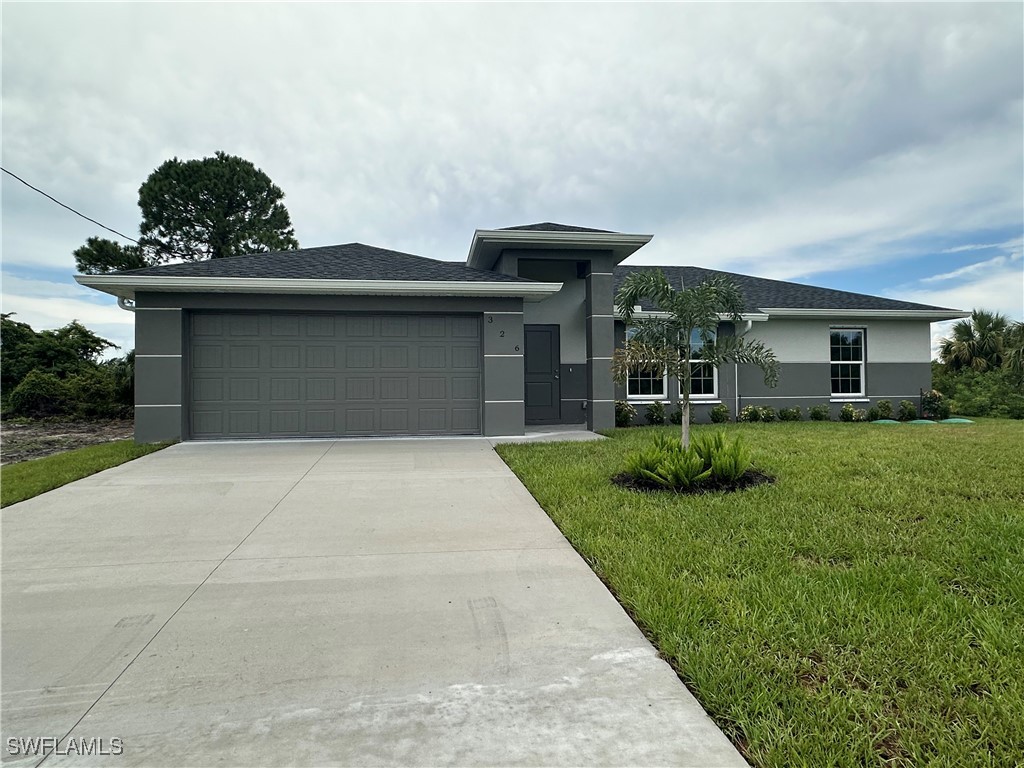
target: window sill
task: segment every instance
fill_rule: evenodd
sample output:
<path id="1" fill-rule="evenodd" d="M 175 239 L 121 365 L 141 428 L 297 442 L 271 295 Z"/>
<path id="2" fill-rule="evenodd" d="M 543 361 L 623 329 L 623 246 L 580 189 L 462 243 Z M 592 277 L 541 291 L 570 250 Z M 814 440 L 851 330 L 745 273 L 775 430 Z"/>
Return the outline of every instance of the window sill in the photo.
<path id="1" fill-rule="evenodd" d="M 700 404 L 721 404 L 722 401 L 720 399 L 706 398 L 695 398 L 691 396 L 690 401 L 691 405 Z"/>
<path id="2" fill-rule="evenodd" d="M 657 402 L 660 402 L 668 406 L 672 401 L 668 399 L 664 399 L 647 396 L 627 396 L 627 402 L 641 404 L 649 404 Z"/>
<path id="3" fill-rule="evenodd" d="M 853 403 L 870 402 L 870 399 L 866 397 L 858 397 L 834 397 L 830 398 L 830 403 Z"/>

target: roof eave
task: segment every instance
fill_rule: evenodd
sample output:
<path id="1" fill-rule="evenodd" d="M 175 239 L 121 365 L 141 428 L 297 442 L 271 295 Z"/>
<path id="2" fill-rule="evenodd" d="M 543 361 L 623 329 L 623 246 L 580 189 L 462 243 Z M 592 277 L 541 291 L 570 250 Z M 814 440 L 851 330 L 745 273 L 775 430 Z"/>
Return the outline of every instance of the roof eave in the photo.
<path id="1" fill-rule="evenodd" d="M 466 263 L 471 268 L 491 270 L 503 248 L 516 248 L 533 249 L 552 247 L 556 249 L 577 250 L 593 249 L 611 250 L 618 264 L 652 240 L 653 235 L 586 232 L 560 232 L 529 230 L 478 230 L 474 233 Z"/>
<path id="2" fill-rule="evenodd" d="M 762 307 L 761 311 L 772 317 L 787 318 L 836 318 L 851 319 L 855 318 L 874 319 L 918 319 L 932 322 L 969 317 L 971 313 L 959 310 L 938 308 L 906 309 L 870 309 L 828 308 L 778 308 Z"/>
<path id="3" fill-rule="evenodd" d="M 384 295 L 407 296 L 492 297 L 522 298 L 526 301 L 540 301 L 558 292 L 563 283 L 524 282 L 454 281 L 351 280 L 212 277 L 113 275 L 75 275 L 75 280 L 81 285 L 125 299 L 134 299 L 138 292 L 250 293 L 322 295 Z"/>

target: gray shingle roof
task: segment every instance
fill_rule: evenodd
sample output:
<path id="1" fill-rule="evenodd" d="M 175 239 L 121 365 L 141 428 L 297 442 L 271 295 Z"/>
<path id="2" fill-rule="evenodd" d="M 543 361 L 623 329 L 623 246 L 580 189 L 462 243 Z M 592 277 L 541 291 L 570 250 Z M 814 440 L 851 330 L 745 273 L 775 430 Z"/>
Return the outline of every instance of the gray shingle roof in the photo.
<path id="1" fill-rule="evenodd" d="M 184 277 L 225 277 L 293 279 L 499 282 L 531 283 L 536 281 L 470 268 L 461 262 L 443 261 L 356 243 L 240 256 L 196 262 L 178 263 L 125 271 L 116 274 L 125 275 Z"/>
<path id="2" fill-rule="evenodd" d="M 676 289 L 681 285 L 694 286 L 714 277 L 726 277 L 736 284 L 744 298 L 746 311 L 754 311 L 764 308 L 798 308 L 854 310 L 932 310 L 955 311 L 945 308 L 902 301 L 838 290 L 689 266 L 617 266 L 614 271 L 614 288 L 617 293 L 627 275 L 635 271 L 650 271 L 661 270 Z M 646 311 L 654 308 L 648 304 L 642 304 Z"/>
<path id="3" fill-rule="evenodd" d="M 590 228 L 560 224 L 551 222 L 539 223 L 500 228 L 504 231 L 514 230 L 529 231 L 560 232 L 569 232 L 613 234 L 620 234 L 607 230 Z"/>

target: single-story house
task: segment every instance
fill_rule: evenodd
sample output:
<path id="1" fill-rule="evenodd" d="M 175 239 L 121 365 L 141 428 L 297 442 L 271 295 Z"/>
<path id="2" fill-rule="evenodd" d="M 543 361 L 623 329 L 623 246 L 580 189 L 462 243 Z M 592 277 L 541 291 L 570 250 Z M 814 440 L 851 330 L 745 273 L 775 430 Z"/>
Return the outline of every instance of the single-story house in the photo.
<path id="1" fill-rule="evenodd" d="M 400 435 L 520 435 L 529 425 L 586 424 L 591 430 L 613 427 L 615 400 L 643 403 L 678 400 L 678 382 L 652 372 L 639 372 L 625 384 L 615 385 L 609 368 L 613 349 L 624 343 L 628 332 L 613 310 L 615 289 L 632 270 L 657 268 L 622 265 L 652 237 L 547 223 L 474 232 L 466 262 L 441 261 L 355 243 L 162 266 L 75 278 L 79 283 L 119 297 L 120 305 L 135 312 L 136 354 L 136 439 L 140 441 Z M 695 285 L 711 275 L 728 275 L 742 291 L 746 304 L 741 323 L 721 322 L 719 334 L 740 333 L 766 342 L 782 363 L 779 386 L 766 389 L 759 370 L 729 365 L 695 379 L 696 420 L 705 420 L 711 404 L 727 403 L 733 416 L 744 405 L 802 406 L 910 399 L 930 388 L 930 322 L 966 316 L 961 311 L 681 265 L 661 268 L 674 285 Z"/>

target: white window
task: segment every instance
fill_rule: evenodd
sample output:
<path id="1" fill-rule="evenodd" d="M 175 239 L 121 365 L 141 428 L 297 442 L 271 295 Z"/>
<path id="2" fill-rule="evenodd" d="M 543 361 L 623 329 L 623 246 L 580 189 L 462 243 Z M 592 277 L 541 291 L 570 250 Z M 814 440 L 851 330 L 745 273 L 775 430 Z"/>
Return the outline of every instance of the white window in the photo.
<path id="1" fill-rule="evenodd" d="M 703 398 L 712 399 L 717 398 L 718 371 L 713 365 L 701 361 L 702 351 L 704 344 L 699 331 L 694 330 L 691 334 L 690 346 L 691 350 L 690 359 L 691 381 L 691 399 L 699 399 Z M 716 337 L 712 332 L 710 340 L 714 341 Z M 682 396 L 682 390 L 680 385 L 680 396 Z"/>
<path id="2" fill-rule="evenodd" d="M 842 328 L 831 328 L 830 333 L 831 391 L 832 396 L 863 396 L 865 392 L 864 379 L 865 349 L 864 329 Z"/>
<path id="3" fill-rule="evenodd" d="M 660 371 L 653 369 L 631 371 L 627 379 L 627 399 L 661 400 L 666 398 L 667 390 L 667 377 L 664 371 Z M 627 345 L 632 336 L 634 329 L 627 327 L 626 334 Z"/>

